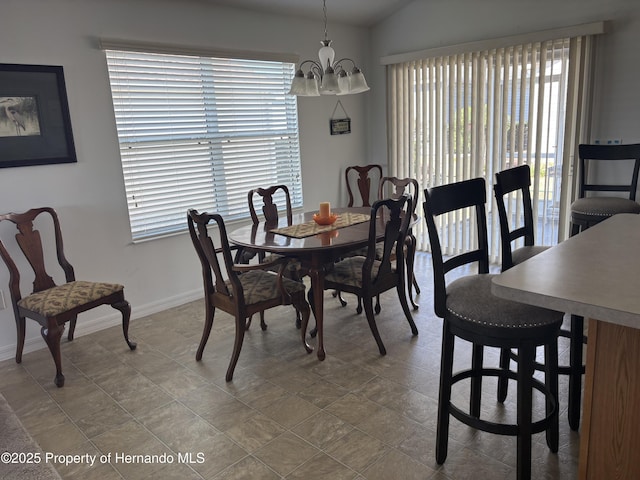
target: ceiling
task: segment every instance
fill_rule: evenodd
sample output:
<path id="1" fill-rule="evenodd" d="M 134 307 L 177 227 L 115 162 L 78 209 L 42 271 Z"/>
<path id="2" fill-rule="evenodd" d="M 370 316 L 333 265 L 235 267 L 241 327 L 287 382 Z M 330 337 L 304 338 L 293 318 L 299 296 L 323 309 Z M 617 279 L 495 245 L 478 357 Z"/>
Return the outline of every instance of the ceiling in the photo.
<path id="1" fill-rule="evenodd" d="M 413 0 L 327 0 L 327 17 L 329 22 L 336 22 L 359 26 L 368 27 L 374 25 Z M 303 17 L 323 21 L 323 7 L 322 0 L 201 0 L 207 3 L 247 9 L 269 13 Z"/>

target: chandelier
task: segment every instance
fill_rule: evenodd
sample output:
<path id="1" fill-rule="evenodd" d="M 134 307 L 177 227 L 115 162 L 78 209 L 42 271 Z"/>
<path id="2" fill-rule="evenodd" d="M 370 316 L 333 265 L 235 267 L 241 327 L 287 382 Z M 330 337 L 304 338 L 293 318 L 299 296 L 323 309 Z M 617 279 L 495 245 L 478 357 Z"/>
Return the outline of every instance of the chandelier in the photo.
<path id="1" fill-rule="evenodd" d="M 352 59 L 344 58 L 334 62 L 335 52 L 327 35 L 327 25 L 326 0 L 323 0 L 324 28 L 324 38 L 321 42 L 322 46 L 318 52 L 319 62 L 314 60 L 305 60 L 300 63 L 293 79 L 289 93 L 298 96 L 341 95 L 354 94 L 364 92 L 370 89 L 363 74 Z M 345 62 L 350 62 L 350 72 L 344 67 Z M 308 69 L 306 73 L 302 70 L 306 65 Z"/>

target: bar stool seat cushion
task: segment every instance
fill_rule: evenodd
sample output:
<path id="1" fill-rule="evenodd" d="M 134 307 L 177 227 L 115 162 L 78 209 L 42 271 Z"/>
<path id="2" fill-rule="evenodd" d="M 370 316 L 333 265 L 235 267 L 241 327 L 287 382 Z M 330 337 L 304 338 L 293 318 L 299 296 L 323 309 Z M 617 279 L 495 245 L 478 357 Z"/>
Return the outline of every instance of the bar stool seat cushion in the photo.
<path id="1" fill-rule="evenodd" d="M 591 217 L 609 217 L 618 213 L 629 213 L 640 214 L 640 203 L 626 198 L 616 197 L 586 197 L 577 199 L 571 204 L 571 211 L 572 215 L 579 215 Z"/>
<path id="2" fill-rule="evenodd" d="M 455 280 L 447 286 L 447 299 L 446 303 L 448 318 L 452 326 L 467 330 L 472 329 L 474 333 L 505 340 L 512 338 L 525 338 L 529 335 L 524 333 L 524 329 L 529 329 L 534 337 L 545 336 L 557 329 L 563 318 L 563 313 L 504 299 L 491 294 L 491 282 L 495 274 L 479 274 L 466 276 Z"/>

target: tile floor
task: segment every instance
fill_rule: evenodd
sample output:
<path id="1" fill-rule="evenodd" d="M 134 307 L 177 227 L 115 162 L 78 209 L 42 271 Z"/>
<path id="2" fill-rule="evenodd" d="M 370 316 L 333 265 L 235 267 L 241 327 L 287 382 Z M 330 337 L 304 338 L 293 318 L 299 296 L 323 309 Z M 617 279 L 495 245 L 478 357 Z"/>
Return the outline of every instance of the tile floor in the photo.
<path id="1" fill-rule="evenodd" d="M 132 321 L 130 335 L 138 344 L 137 351 L 129 352 L 118 326 L 63 343 L 63 368 L 67 382 L 62 390 L 53 386 L 54 365 L 47 348 L 24 355 L 21 366 L 10 360 L 0 363 L 0 390 L 44 452 L 98 456 L 95 464 L 55 464 L 64 479 L 307 479 L 405 480 L 416 479 L 515 479 L 515 439 L 478 432 L 452 419 L 448 458 L 442 466 L 436 464 L 434 456 L 439 369 L 441 322 L 432 312 L 430 256 L 419 252 L 416 266 L 422 291 L 414 317 L 420 333 L 412 337 L 394 292 L 384 294 L 378 324 L 388 354 L 381 358 L 363 315 L 355 315 L 355 298 L 346 296 L 350 304 L 343 308 L 327 291 L 325 295 L 325 339 L 328 358 L 323 362 L 305 353 L 294 325 L 294 310 L 284 307 L 267 312 L 268 330 L 263 332 L 256 323 L 249 329 L 232 383 L 224 380 L 233 340 L 233 321 L 227 314 L 217 312 L 213 330 L 201 363 L 194 359 L 202 328 L 203 305 L 198 301 Z M 546 447 L 543 433 L 534 437 L 532 477 L 542 479 L 576 478 L 579 435 L 569 429 L 566 418 L 566 377 L 561 377 L 561 433 L 559 453 L 553 455 Z M 483 416 L 513 419 L 515 387 L 503 406 L 495 403 L 495 385 L 485 381 Z M 456 354 L 460 367 L 468 365 L 469 346 L 461 342 Z M 497 364 L 497 352 L 490 350 L 485 354 L 485 364 Z M 159 456 L 131 462 L 121 455 Z M 454 394 L 464 399 L 464 387 Z M 536 412 L 541 413 L 541 401 L 536 401 Z"/>

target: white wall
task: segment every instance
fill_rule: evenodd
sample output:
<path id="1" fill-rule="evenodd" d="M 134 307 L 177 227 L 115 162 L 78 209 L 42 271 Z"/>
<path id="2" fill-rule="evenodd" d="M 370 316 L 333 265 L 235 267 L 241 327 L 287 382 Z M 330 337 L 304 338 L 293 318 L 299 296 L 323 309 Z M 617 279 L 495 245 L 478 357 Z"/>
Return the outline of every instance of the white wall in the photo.
<path id="1" fill-rule="evenodd" d="M 51 205 L 59 211 L 66 234 L 66 249 L 79 278 L 123 282 L 135 318 L 200 296 L 200 268 L 187 235 L 183 235 L 131 245 L 117 139 L 104 56 L 96 46 L 96 37 L 103 37 L 235 49 L 297 53 L 303 58 L 315 58 L 323 31 L 320 17 L 317 21 L 272 16 L 180 0 L 0 0 L 0 62 L 9 63 L 64 65 L 78 164 L 0 169 L 0 212 L 22 211 L 35 206 Z M 329 34 L 338 55 L 351 57 L 361 62 L 372 90 L 362 95 L 339 97 L 352 120 L 352 134 L 330 137 L 328 125 L 337 97 L 301 98 L 299 106 L 305 209 L 313 209 L 324 199 L 338 205 L 347 203 L 342 174 L 347 164 L 386 163 L 385 78 L 380 56 L 601 20 L 612 20 L 612 31 L 601 39 L 593 130 L 595 138 L 621 138 L 626 142 L 640 142 L 640 102 L 638 48 L 640 44 L 640 2 L 633 0 L 416 0 L 370 31 L 329 23 Z M 11 309 L 0 310 L 0 359 L 12 357 L 15 347 L 15 328 Z M 78 323 L 78 336 L 104 324 L 117 324 L 117 316 L 106 307 L 84 314 Z M 45 347 L 34 321 L 28 321 L 26 350 Z M 6 271 L 0 267 L 0 288 L 8 298 Z"/>
<path id="2" fill-rule="evenodd" d="M 200 266 L 187 234 L 136 244 L 131 243 L 117 137 L 104 54 L 96 46 L 98 37 L 234 49 L 294 53 L 304 58 L 315 58 L 323 32 L 321 16 L 315 21 L 255 14 L 235 9 L 209 6 L 204 2 L 148 0 L 2 0 L 0 7 L 0 62 L 5 63 L 63 65 L 78 163 L 0 169 L 0 212 L 19 212 L 38 206 L 52 206 L 59 212 L 65 237 L 65 249 L 78 278 L 122 283 L 133 310 L 132 319 L 202 296 Z M 303 182 L 306 210 L 312 210 L 324 199 L 338 205 L 346 203 L 341 177 L 346 165 L 367 162 L 365 103 L 369 93 L 340 98 L 352 121 L 352 134 L 333 137 L 329 135 L 329 122 L 337 97 L 299 99 L 299 111 Z M 338 55 L 365 60 L 368 55 L 367 32 L 362 29 L 329 24 L 329 32 Z M 119 322 L 118 312 L 106 306 L 81 315 L 77 329 L 78 336 Z M 14 356 L 16 340 L 13 312 L 10 307 L 0 311 L 0 360 Z M 26 351 L 44 347 L 37 324 L 28 319 Z M 0 265 L 0 287 L 8 301 L 8 277 L 5 267 Z M 3 238 L 14 233 L 1 228 Z"/>
<path id="3" fill-rule="evenodd" d="M 383 56 L 506 36 L 605 20 L 611 20 L 611 32 L 599 37 L 595 105 L 592 126 L 593 139 L 622 139 L 624 143 L 640 143 L 640 101 L 638 47 L 640 43 L 640 2 L 636 0 L 415 0 L 371 31 L 371 66 L 369 76 L 376 85 L 385 85 L 385 68 L 378 63 Z M 372 119 L 368 132 L 368 142 L 372 162 L 386 163 L 385 96 L 377 91 L 368 107 L 368 118 Z"/>

